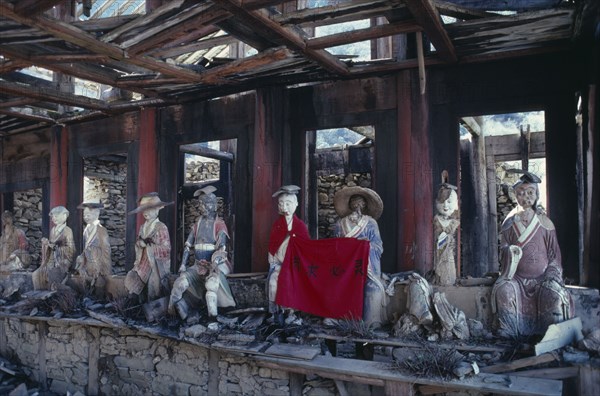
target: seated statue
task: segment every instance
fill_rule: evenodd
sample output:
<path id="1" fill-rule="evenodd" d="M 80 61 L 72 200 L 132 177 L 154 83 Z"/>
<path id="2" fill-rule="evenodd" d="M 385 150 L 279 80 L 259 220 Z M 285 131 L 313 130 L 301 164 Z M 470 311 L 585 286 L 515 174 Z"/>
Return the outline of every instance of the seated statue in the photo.
<path id="1" fill-rule="evenodd" d="M 185 245 L 182 261 L 179 271 L 179 275 L 172 288 L 169 304 L 169 313 L 176 311 L 184 321 L 190 313 L 189 305 L 184 296 L 184 292 L 189 292 L 197 299 L 204 299 L 206 303 L 209 317 L 216 317 L 218 313 L 218 307 L 231 307 L 236 305 L 226 277 L 232 271 L 226 248 L 229 240 L 229 236 L 225 222 L 217 216 L 217 198 L 213 192 L 217 189 L 213 186 L 207 186 L 196 191 L 193 196 L 198 197 L 200 217 L 190 232 Z M 194 249 L 194 264 L 187 269 L 186 265 L 190 249 Z"/>
<path id="2" fill-rule="evenodd" d="M 562 275 L 561 256 L 555 228 L 552 222 L 537 205 L 539 194 L 538 184 L 542 181 L 535 175 L 525 171 L 514 187 L 519 206 L 505 219 L 501 231 L 501 249 L 500 253 L 501 273 L 493 288 L 492 295 L 493 308 L 497 315 L 498 327 L 498 336 L 509 337 L 542 333 L 549 325 L 569 319 L 573 314 L 571 298 L 563 283 Z"/>
<path id="3" fill-rule="evenodd" d="M 166 206 L 174 203 L 163 203 L 155 191 L 144 195 L 138 200 L 138 207 L 128 214 L 142 213 L 145 221 L 140 227 L 135 247 L 136 258 L 132 268 L 126 275 L 124 284 L 129 293 L 137 296 L 139 300 L 152 301 L 169 294 L 169 282 L 171 246 L 169 232 L 167 226 L 158 219 L 159 211 Z"/>
<path id="4" fill-rule="evenodd" d="M 380 217 L 383 210 L 382 200 L 376 192 L 370 189 L 356 186 L 343 188 L 334 195 L 334 205 L 336 212 L 340 218 L 336 224 L 334 233 L 336 237 L 341 237 L 363 239 L 369 241 L 370 246 L 367 276 L 364 292 L 363 321 L 370 325 L 380 326 L 388 321 L 386 312 L 387 300 L 385 282 L 382 277 L 381 266 L 381 256 L 383 252 L 383 245 L 376 220 Z"/>
<path id="5" fill-rule="evenodd" d="M 78 206 L 78 209 L 83 209 L 83 219 L 86 224 L 83 234 L 83 248 L 82 252 L 76 259 L 76 263 L 74 273 L 80 275 L 84 280 L 86 285 L 96 292 L 96 294 L 102 294 L 105 289 L 106 280 L 112 273 L 111 250 L 109 238 L 107 230 L 101 225 L 99 219 L 100 211 L 103 206 L 100 202 L 84 202 Z"/>
<path id="6" fill-rule="evenodd" d="M 443 183 L 440 187 L 436 200 L 436 209 L 438 213 L 434 217 L 433 223 L 435 248 L 434 263 L 434 278 L 432 283 L 439 285 L 453 285 L 456 281 L 456 266 L 455 262 L 456 240 L 456 233 L 460 223 L 458 215 L 458 200 L 456 192 L 456 187 L 447 183 Z"/>
<path id="7" fill-rule="evenodd" d="M 3 228 L 2 234 L 0 236 L 0 270 L 9 271 L 26 268 L 28 267 L 31 261 L 31 257 L 29 253 L 29 243 L 24 231 L 18 228 L 14 224 L 14 214 L 8 210 L 3 212 L 1 217 Z"/>
<path id="8" fill-rule="evenodd" d="M 41 264 L 39 268 L 33 272 L 32 277 L 35 290 L 47 290 L 51 288 L 53 284 L 62 282 L 67 276 L 73 264 L 75 253 L 75 246 L 72 229 L 65 224 L 69 215 L 69 211 L 64 206 L 57 206 L 50 211 L 50 215 L 53 225 L 50 231 L 49 238 L 42 238 L 41 243 Z"/>

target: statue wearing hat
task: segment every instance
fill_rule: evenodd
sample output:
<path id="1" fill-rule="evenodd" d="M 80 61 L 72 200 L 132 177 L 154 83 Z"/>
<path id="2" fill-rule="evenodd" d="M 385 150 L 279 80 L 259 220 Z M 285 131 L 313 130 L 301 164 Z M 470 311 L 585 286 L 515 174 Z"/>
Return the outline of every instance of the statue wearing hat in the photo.
<path id="1" fill-rule="evenodd" d="M 458 199 L 456 191 L 458 188 L 446 182 L 447 176 L 446 170 L 442 176 L 443 182 L 440 186 L 436 199 L 436 207 L 437 213 L 434 217 L 433 222 L 435 251 L 434 260 L 434 276 L 433 283 L 439 285 L 453 285 L 456 281 L 456 266 L 455 262 L 456 240 L 456 233 L 460 223 L 458 211 Z"/>
<path id="2" fill-rule="evenodd" d="M 287 185 L 282 187 L 271 196 L 278 198 L 278 210 L 280 215 L 272 226 L 269 241 L 269 246 L 268 261 L 270 266 L 267 281 L 267 295 L 269 303 L 269 310 L 280 324 L 283 322 L 283 309 L 275 303 L 276 296 L 278 285 L 278 280 L 282 264 L 284 260 L 290 238 L 297 238 L 310 239 L 307 226 L 304 222 L 297 217 L 294 213 L 298 205 L 297 195 L 301 189 L 297 186 L 293 185 Z M 290 323 L 297 319 L 291 310 L 285 320 Z"/>
<path id="3" fill-rule="evenodd" d="M 226 277 L 232 271 L 226 248 L 230 238 L 224 221 L 217 216 L 217 198 L 214 193 L 217 189 L 213 186 L 207 186 L 196 191 L 193 196 L 198 197 L 200 216 L 190 232 L 186 241 L 181 265 L 179 269 L 179 276 L 174 283 L 169 302 L 169 310 L 172 314 L 176 310 L 182 319 L 186 319 L 189 314 L 189 304 L 184 295 L 188 291 L 195 299 L 204 299 L 206 303 L 209 317 L 216 317 L 218 313 L 218 307 L 231 307 L 236 305 Z M 190 249 L 194 249 L 194 264 L 186 269 Z"/>
<path id="4" fill-rule="evenodd" d="M 159 210 L 174 202 L 163 203 L 155 191 L 144 195 L 138 200 L 138 207 L 128 214 L 142 213 L 145 221 L 140 227 L 135 247 L 136 258 L 132 269 L 127 273 L 124 283 L 126 288 L 130 294 L 134 294 L 143 299 L 142 295 L 145 290 L 147 300 L 151 301 L 167 295 L 169 291 L 170 258 L 171 244 L 167 226 L 158 219 Z"/>
<path id="5" fill-rule="evenodd" d="M 341 237 L 362 239 L 370 241 L 370 247 L 367 280 L 364 291 L 363 319 L 368 325 L 380 326 L 387 321 L 386 309 L 387 299 L 385 292 L 385 286 L 381 271 L 381 256 L 383 252 L 383 246 L 376 220 L 380 217 L 383 210 L 383 202 L 377 193 L 371 189 L 355 186 L 343 188 L 335 193 L 334 200 L 334 205 L 336 212 L 340 218 L 336 224 L 334 233 L 336 237 Z"/>
<path id="6" fill-rule="evenodd" d="M 497 313 L 498 327 L 498 335 L 505 337 L 543 333 L 549 325 L 569 319 L 573 314 L 571 298 L 563 283 L 562 274 L 561 256 L 555 228 L 552 222 L 537 205 L 539 194 L 538 184 L 542 181 L 535 175 L 526 171 L 517 171 L 523 174 L 514 187 L 519 206 L 510 213 L 502 224 L 500 253 L 501 273 L 492 290 L 493 311 Z"/>
<path id="7" fill-rule="evenodd" d="M 100 211 L 103 206 L 99 201 L 88 201 L 79 205 L 77 209 L 83 209 L 83 219 L 86 224 L 83 234 L 83 252 L 76 258 L 75 273 L 79 274 L 85 281 L 88 286 L 97 291 L 103 291 L 105 286 L 106 280 L 112 273 L 111 250 L 109 238 L 107 230 L 101 225 L 99 219 Z"/>
<path id="8" fill-rule="evenodd" d="M 4 270 L 13 270 L 28 267 L 31 261 L 31 257 L 29 253 L 29 243 L 24 231 L 18 228 L 14 224 L 14 216 L 12 212 L 8 211 L 4 211 L 1 216 L 3 229 L 0 238 L 0 268 Z"/>
<path id="9" fill-rule="evenodd" d="M 32 277 L 34 289 L 39 290 L 47 290 L 51 288 L 52 284 L 62 282 L 68 274 L 73 264 L 75 256 L 75 246 L 72 229 L 65 224 L 70 212 L 63 206 L 56 206 L 49 213 L 53 225 L 50 231 L 48 238 L 42 238 L 41 243 L 41 264 L 39 268 L 33 272 Z"/>

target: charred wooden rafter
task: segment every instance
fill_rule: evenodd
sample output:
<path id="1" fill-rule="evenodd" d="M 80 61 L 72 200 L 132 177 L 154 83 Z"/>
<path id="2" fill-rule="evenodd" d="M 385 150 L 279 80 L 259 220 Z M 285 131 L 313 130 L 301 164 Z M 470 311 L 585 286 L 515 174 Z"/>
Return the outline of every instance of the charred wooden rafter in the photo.
<path id="1" fill-rule="evenodd" d="M 406 5 L 416 20 L 423 28 L 440 57 L 445 60 L 451 62 L 455 62 L 458 60 L 454 46 L 443 25 L 439 14 L 437 10 L 433 5 L 430 0 L 405 0 Z"/>
<path id="2" fill-rule="evenodd" d="M 15 10 L 16 12 L 24 14 L 40 14 L 64 1 L 65 0 L 21 0 L 16 3 Z"/>
<path id="3" fill-rule="evenodd" d="M 306 42 L 307 36 L 301 29 L 293 30 L 282 26 L 272 20 L 261 11 L 249 11 L 242 8 L 238 0 L 217 0 L 216 3 L 222 6 L 233 14 L 237 20 L 247 25 L 260 34 L 263 34 L 284 45 L 292 50 L 300 52 L 310 59 L 316 62 L 329 71 L 338 75 L 346 75 L 350 73 L 347 66 L 325 50 L 315 50 L 307 47 Z"/>
<path id="4" fill-rule="evenodd" d="M 423 29 L 413 21 L 405 21 L 391 24 L 378 25 L 367 28 L 354 30 L 311 39 L 307 40 L 307 45 L 309 48 L 318 49 L 326 48 L 357 42 L 389 36 L 396 34 L 407 33 L 419 31 Z"/>

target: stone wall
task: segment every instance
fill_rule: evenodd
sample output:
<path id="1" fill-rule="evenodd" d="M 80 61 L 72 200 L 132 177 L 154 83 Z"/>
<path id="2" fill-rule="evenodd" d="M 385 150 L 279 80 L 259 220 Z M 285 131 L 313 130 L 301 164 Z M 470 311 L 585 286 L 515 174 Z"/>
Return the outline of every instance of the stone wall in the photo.
<path id="1" fill-rule="evenodd" d="M 2 355 L 18 364 L 28 377 L 41 384 L 46 384 L 49 391 L 61 394 L 80 392 L 87 395 L 101 394 L 138 395 L 206 395 L 211 394 L 284 396 L 290 393 L 290 377 L 289 372 L 261 367 L 250 357 L 215 350 L 208 347 L 133 330 L 83 324 L 79 322 L 64 320 L 31 320 L 6 317 L 0 319 Z M 331 382 L 325 382 L 320 390 L 319 381 L 304 382 L 303 395 L 334 395 Z"/>
<path id="2" fill-rule="evenodd" d="M 318 239 L 329 238 L 334 236 L 334 227 L 338 217 L 335 211 L 333 203 L 334 196 L 337 191 L 345 187 L 358 186 L 370 188 L 372 183 L 370 173 L 351 173 L 347 175 L 341 174 L 334 174 L 326 176 L 319 176 L 317 181 L 318 191 Z"/>
<path id="3" fill-rule="evenodd" d="M 21 229 L 25 232 L 29 242 L 29 250 L 32 257 L 31 266 L 36 268 L 39 264 L 41 248 L 42 230 L 42 189 L 33 189 L 14 193 L 14 203 L 13 212 L 15 216 L 15 226 Z"/>
<path id="4" fill-rule="evenodd" d="M 100 220 L 103 226 L 107 229 L 110 240 L 113 271 L 117 273 L 125 271 L 125 245 L 127 206 L 127 167 L 125 163 L 101 160 L 96 158 L 87 158 L 84 162 L 84 201 L 98 199 L 103 203 L 104 207 L 100 214 Z"/>
<path id="5" fill-rule="evenodd" d="M 197 156 L 191 156 L 186 158 L 185 171 L 185 183 L 197 183 L 212 180 L 219 180 L 220 165 L 219 161 L 213 159 Z"/>

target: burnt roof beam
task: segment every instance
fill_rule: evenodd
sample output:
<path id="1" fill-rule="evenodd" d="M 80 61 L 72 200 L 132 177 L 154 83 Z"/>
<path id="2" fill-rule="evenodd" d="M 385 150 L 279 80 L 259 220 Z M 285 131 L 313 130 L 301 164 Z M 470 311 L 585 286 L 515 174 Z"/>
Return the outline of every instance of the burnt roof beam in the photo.
<path id="1" fill-rule="evenodd" d="M 405 0 L 406 5 L 415 19 L 423 28 L 440 57 L 447 62 L 456 62 L 458 59 L 455 48 L 449 36 L 444 27 L 438 12 L 430 0 Z"/>
<path id="2" fill-rule="evenodd" d="M 14 11 L 14 6 L 5 0 L 0 0 L 0 15 L 6 18 L 9 18 L 19 23 L 40 29 L 65 41 L 87 49 L 95 53 L 105 55 L 111 58 L 136 65 L 190 82 L 201 82 L 202 78 L 199 74 L 193 71 L 172 65 L 162 61 L 146 56 L 131 56 L 124 50 L 114 45 L 100 41 L 93 36 L 84 31 L 64 22 L 42 16 L 24 16 L 19 14 Z"/>
<path id="3" fill-rule="evenodd" d="M 363 41 L 400 34 L 420 31 L 423 29 L 413 21 L 405 21 L 397 23 L 378 25 L 367 28 L 333 34 L 307 40 L 307 47 L 314 49 L 320 49 L 327 48 Z"/>
<path id="4" fill-rule="evenodd" d="M 306 41 L 308 37 L 301 29 L 295 30 L 288 28 L 282 26 L 268 17 L 262 10 L 253 11 L 244 9 L 239 0 L 217 0 L 214 2 L 233 14 L 237 22 L 242 23 L 253 29 L 257 33 L 281 45 L 285 45 L 291 50 L 296 51 L 302 54 L 307 58 L 315 62 L 325 69 L 337 75 L 345 76 L 349 74 L 349 69 L 347 65 L 325 50 L 312 49 L 308 47 Z"/>

